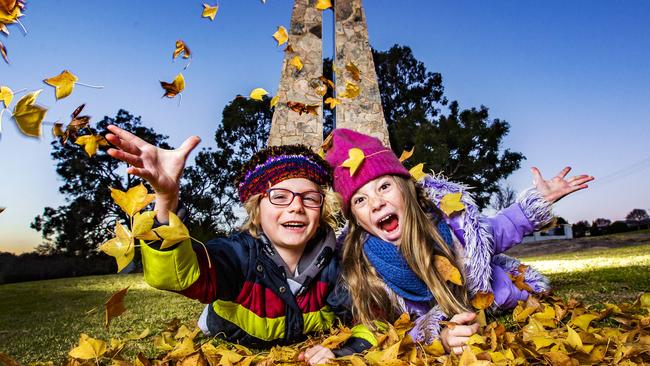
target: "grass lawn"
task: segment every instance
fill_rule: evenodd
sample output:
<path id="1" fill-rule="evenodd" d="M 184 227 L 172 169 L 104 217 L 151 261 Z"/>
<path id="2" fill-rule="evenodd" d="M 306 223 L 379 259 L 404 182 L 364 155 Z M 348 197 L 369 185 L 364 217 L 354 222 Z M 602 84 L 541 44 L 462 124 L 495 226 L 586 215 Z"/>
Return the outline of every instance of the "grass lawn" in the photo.
<path id="1" fill-rule="evenodd" d="M 152 335 L 160 333 L 165 327 L 165 323 L 176 317 L 188 325 L 193 325 L 203 307 L 200 303 L 175 294 L 152 289 L 145 284 L 141 274 L 85 277 L 0 285 L 0 351 L 18 359 L 23 364 L 38 361 L 54 361 L 56 365 L 62 363 L 70 349 L 77 344 L 80 333 L 106 340 L 110 338 L 125 338 L 129 335 L 149 328 Z M 578 297 L 588 303 L 632 301 L 641 292 L 650 292 L 650 244 L 630 247 L 586 251 L 522 258 L 526 263 L 534 266 L 550 277 L 557 295 Z M 103 313 L 85 314 L 90 310 L 100 305 L 114 292 L 127 286 L 131 286 L 125 300 L 127 312 L 112 322 L 109 331 L 103 327 Z M 155 354 L 151 336 L 140 341 L 128 343 L 125 354 L 132 356 L 141 351 L 150 356 Z"/>

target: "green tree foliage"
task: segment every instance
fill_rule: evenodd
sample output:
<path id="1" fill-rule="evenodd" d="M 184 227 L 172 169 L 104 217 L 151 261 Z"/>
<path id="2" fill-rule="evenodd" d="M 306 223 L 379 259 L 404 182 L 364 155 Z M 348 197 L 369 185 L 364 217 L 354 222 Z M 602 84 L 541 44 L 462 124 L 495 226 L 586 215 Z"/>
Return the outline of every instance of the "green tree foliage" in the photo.
<path id="1" fill-rule="evenodd" d="M 86 257 L 96 253 L 99 245 L 110 237 L 116 220 L 126 222 L 126 218 L 110 197 L 109 187 L 125 190 L 140 183 L 140 178 L 129 175 L 124 176 L 125 165 L 106 154 L 106 148 L 100 148 L 95 156 L 89 157 L 81 147 L 69 140 L 65 145 L 56 139 L 52 144 L 52 157 L 56 164 L 56 172 L 61 178 L 62 184 L 58 189 L 65 197 L 66 204 L 56 208 L 46 207 L 43 213 L 35 218 L 30 227 L 42 233 L 44 243 L 37 249 L 39 253 L 73 255 Z M 124 110 L 119 110 L 115 118 L 104 117 L 93 129 L 91 133 L 105 135 L 107 124 L 114 124 L 158 146 L 165 148 L 171 148 L 165 141 L 168 137 L 156 133 L 153 129 L 143 126 L 140 117 L 136 117 Z M 80 130 L 80 135 L 91 134 L 88 129 Z"/>

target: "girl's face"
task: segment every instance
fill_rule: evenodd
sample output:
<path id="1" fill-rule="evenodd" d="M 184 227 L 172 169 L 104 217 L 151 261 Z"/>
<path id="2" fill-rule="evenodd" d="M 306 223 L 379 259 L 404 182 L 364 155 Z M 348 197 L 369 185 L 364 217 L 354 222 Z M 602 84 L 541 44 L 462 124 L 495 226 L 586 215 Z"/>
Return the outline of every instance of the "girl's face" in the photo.
<path id="1" fill-rule="evenodd" d="M 399 245 L 402 234 L 402 220 L 404 216 L 404 200 L 403 195 L 392 175 L 385 175 L 369 182 L 356 191 L 351 200 L 351 210 L 352 214 L 356 219 L 359 225 L 369 233 L 383 240 Z"/>
<path id="2" fill-rule="evenodd" d="M 276 202 L 282 202 L 293 195 L 288 191 L 296 193 L 314 192 L 320 192 L 319 186 L 310 180 L 302 178 L 293 178 L 282 181 L 269 189 L 284 189 L 289 191 L 275 190 L 264 196 L 260 203 L 259 211 L 260 224 L 264 233 L 274 246 L 292 250 L 303 249 L 306 244 L 315 234 L 319 226 L 321 207 L 306 207 L 305 203 L 310 206 L 314 206 L 314 201 L 308 197 L 304 198 L 296 195 L 288 206 L 284 207 L 271 203 L 271 198 Z"/>

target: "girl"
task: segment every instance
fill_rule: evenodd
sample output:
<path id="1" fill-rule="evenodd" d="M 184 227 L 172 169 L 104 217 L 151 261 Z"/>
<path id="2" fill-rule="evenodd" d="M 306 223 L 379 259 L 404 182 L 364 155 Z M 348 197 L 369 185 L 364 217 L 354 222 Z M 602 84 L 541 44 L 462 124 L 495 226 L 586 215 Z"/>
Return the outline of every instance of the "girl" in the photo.
<path id="1" fill-rule="evenodd" d="M 552 180 L 545 181 L 534 167 L 535 187 L 523 192 L 516 203 L 491 218 L 481 216 L 466 187 L 429 175 L 417 184 L 390 149 L 383 146 L 378 139 L 346 129 L 333 130 L 331 142 L 327 148 L 326 159 L 334 169 L 334 189 L 342 195 L 344 214 L 350 218 L 344 244 L 342 272 L 351 294 L 353 314 L 358 321 L 372 328 L 372 320 L 380 318 L 392 323 L 402 312 L 408 312 L 416 323 L 410 333 L 415 341 L 429 343 L 439 337 L 447 352 L 461 353 L 469 337 L 479 329 L 471 311 L 470 299 L 492 302 L 492 310 L 513 308 L 519 300 L 526 300 L 530 292 L 516 287 L 508 275 L 518 276 L 523 273 L 526 287 L 536 293 L 548 290 L 548 280 L 531 268 L 520 267 L 519 261 L 500 254 L 521 241 L 523 236 L 549 223 L 552 219 L 551 204 L 568 194 L 587 187 L 586 183 L 594 178 L 585 175 L 564 179 L 570 168 L 566 168 Z M 436 257 L 446 259 L 462 270 L 462 286 L 446 281 L 436 268 Z M 441 328 L 440 322 L 449 319 L 459 325 Z"/>
<path id="2" fill-rule="evenodd" d="M 339 273 L 332 226 L 337 205 L 335 194 L 327 189 L 331 184 L 331 170 L 325 161 L 305 146 L 270 147 L 258 152 L 244 166 L 237 180 L 239 198 L 249 215 L 241 231 L 227 238 L 214 239 L 206 244 L 207 250 L 193 245 L 188 240 L 168 249 L 159 250 L 160 245 L 141 245 L 145 281 L 155 288 L 173 291 L 208 304 L 199 319 L 198 325 L 205 333 L 256 348 L 303 341 L 308 333 L 329 330 L 338 314 L 344 317 L 346 308 L 340 304 L 343 298 L 335 289 Z M 156 194 L 155 208 L 158 222 L 168 222 L 168 212 L 177 212 L 181 219 L 185 212 L 179 202 L 179 182 L 187 157 L 200 141 L 198 137 L 190 137 L 176 150 L 160 149 L 115 126 L 108 126 L 111 133 L 105 137 L 117 148 L 108 150 L 109 155 L 132 165 L 126 171 L 149 181 Z M 353 338 L 335 354 L 342 356 L 370 347 L 374 339 L 367 329 L 356 327 Z M 322 355 L 334 355 L 321 347 L 316 347 L 305 352 L 304 359 L 311 363 L 319 362 Z"/>

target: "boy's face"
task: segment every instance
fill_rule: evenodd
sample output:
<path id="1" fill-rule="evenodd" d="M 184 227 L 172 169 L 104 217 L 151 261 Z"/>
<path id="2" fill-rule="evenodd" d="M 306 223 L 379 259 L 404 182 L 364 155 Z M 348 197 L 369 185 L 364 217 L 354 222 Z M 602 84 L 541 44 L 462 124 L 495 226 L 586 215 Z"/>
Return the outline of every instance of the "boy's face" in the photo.
<path id="1" fill-rule="evenodd" d="M 403 195 L 393 176 L 386 175 L 375 179 L 367 183 L 354 193 L 351 199 L 350 205 L 352 214 L 356 219 L 359 225 L 369 233 L 383 240 L 399 245 L 402 233 L 402 220 L 404 216 L 405 207 Z"/>
<path id="2" fill-rule="evenodd" d="M 304 206 L 302 198 L 298 196 L 294 197 L 292 202 L 286 207 L 281 207 L 271 203 L 268 196 L 264 196 L 260 203 L 260 224 L 264 233 L 274 246 L 290 250 L 303 250 L 306 244 L 315 234 L 319 226 L 321 211 L 321 207 L 313 208 Z M 295 193 L 303 193 L 309 191 L 315 191 L 320 192 L 319 186 L 310 180 L 302 178 L 293 178 L 282 181 L 270 188 L 281 188 L 286 189 Z"/>

